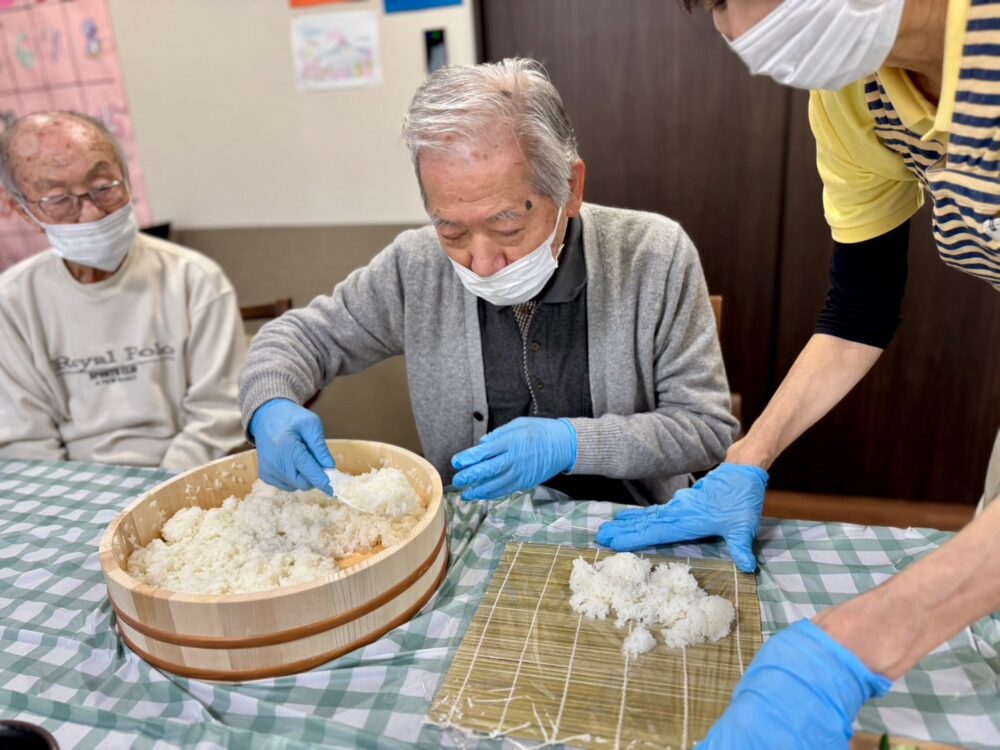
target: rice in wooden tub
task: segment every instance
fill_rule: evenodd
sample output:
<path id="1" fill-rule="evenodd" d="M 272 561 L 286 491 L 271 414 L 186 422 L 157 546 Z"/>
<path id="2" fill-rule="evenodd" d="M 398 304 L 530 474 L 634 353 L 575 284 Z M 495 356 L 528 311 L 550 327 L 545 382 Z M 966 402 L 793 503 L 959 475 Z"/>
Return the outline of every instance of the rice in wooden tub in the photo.
<path id="1" fill-rule="evenodd" d="M 244 498 L 228 497 L 221 507 L 207 510 L 196 506 L 179 510 L 162 526 L 161 537 L 134 551 L 128 558 L 127 571 L 132 577 L 156 587 L 178 592 L 219 595 L 255 592 L 298 584 L 333 574 L 342 568 L 337 561 L 392 545 L 404 539 L 425 513 L 425 506 L 400 470 L 388 466 L 349 479 L 349 498 L 375 510 L 372 514 L 361 512 L 316 490 L 307 492 L 286 492 L 257 480 Z"/>

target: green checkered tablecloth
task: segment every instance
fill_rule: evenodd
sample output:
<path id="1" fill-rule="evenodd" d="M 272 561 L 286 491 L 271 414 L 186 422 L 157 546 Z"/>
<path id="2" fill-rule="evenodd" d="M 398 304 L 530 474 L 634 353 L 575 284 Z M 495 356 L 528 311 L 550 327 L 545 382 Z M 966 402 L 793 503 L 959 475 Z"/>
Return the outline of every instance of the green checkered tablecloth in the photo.
<path id="1" fill-rule="evenodd" d="M 39 722 L 55 735 L 63 748 L 167 748 L 462 747 L 501 748 L 505 741 L 474 738 L 424 724 L 424 716 L 507 543 L 514 540 L 588 547 L 599 525 L 617 510 L 612 504 L 574 502 L 543 489 L 494 504 L 465 504 L 449 496 L 451 568 L 438 594 L 416 618 L 371 645 L 304 674 L 235 685 L 212 684 L 162 674 L 135 657 L 118 639 L 97 556 L 98 542 L 107 524 L 136 496 L 169 476 L 160 471 L 73 463 L 0 461 L 0 717 Z M 939 531 L 764 520 L 759 536 L 762 566 L 757 579 L 765 635 L 871 587 L 951 538 Z M 1000 617 L 967 629 L 925 659 L 884 698 L 863 708 L 859 728 L 982 747 L 1000 747 Z M 677 545 L 672 554 L 723 558 L 720 545 Z"/>

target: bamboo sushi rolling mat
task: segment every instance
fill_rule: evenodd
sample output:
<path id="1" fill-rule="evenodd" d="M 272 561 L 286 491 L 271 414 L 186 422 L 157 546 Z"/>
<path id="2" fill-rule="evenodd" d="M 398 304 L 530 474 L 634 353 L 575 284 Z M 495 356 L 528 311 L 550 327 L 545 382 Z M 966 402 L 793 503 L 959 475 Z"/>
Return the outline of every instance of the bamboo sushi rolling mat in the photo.
<path id="1" fill-rule="evenodd" d="M 585 748 L 687 748 L 703 737 L 728 704 L 733 689 L 762 642 L 759 604 L 753 575 L 739 574 L 731 562 L 645 555 L 651 562 L 686 562 L 704 590 L 731 600 L 738 612 L 731 635 L 717 642 L 671 650 L 662 644 L 635 659 L 625 659 L 620 648 L 628 630 L 615 628 L 614 618 L 592 621 L 569 608 L 569 580 L 574 560 L 581 555 L 591 564 L 614 553 L 561 546 L 518 543 L 508 546 L 427 716 L 434 723 L 496 736 L 505 735 L 548 743 L 566 743 Z"/>
<path id="2" fill-rule="evenodd" d="M 485 750 L 535 745 L 529 741 L 472 735 L 427 723 L 427 714 L 504 553 L 521 543 L 562 545 L 592 556 L 594 533 L 621 505 L 571 501 L 545 489 L 493 503 L 465 503 L 448 496 L 450 563 L 446 579 L 432 602 L 410 621 L 369 646 L 302 674 L 242 684 L 211 684 L 158 672 L 130 652 L 117 637 L 97 554 L 97 544 L 108 523 L 139 494 L 171 476 L 163 471 L 80 463 L 0 460 L 0 718 L 34 721 L 52 732 L 64 750 L 176 748 L 262 750 L 311 750 L 315 748 L 454 748 Z M 758 535 L 761 568 L 755 579 L 764 635 L 874 586 L 955 536 L 941 531 L 763 519 Z M 1000 747 L 1000 656 L 1000 617 L 992 617 L 962 631 L 895 684 L 888 696 L 864 705 L 855 726 L 860 730 L 948 742 L 982 750 Z M 722 543 L 673 546 L 670 555 L 725 559 Z"/>

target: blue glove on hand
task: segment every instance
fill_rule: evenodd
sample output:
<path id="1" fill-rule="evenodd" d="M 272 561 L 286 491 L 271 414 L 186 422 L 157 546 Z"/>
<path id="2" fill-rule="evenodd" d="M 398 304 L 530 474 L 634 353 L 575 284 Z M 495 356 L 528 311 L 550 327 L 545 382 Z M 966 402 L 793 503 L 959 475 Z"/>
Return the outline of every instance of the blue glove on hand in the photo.
<path id="1" fill-rule="evenodd" d="M 461 495 L 464 500 L 482 500 L 495 499 L 516 492 L 533 488 L 559 473 L 571 469 L 577 460 L 577 437 L 575 427 L 566 419 L 520 417 L 483 436 L 479 445 L 456 454 L 452 460 L 452 467 L 460 470 L 453 480 L 455 487 L 466 488 Z"/>
<path id="2" fill-rule="evenodd" d="M 614 520 L 601 525 L 596 538 L 597 543 L 619 552 L 713 536 L 724 537 L 734 564 L 745 573 L 756 570 L 756 561 L 751 548 L 759 524 L 768 477 L 767 471 L 755 466 L 723 463 L 689 488 L 678 491 L 668 503 L 647 508 L 627 510 L 616 515 Z"/>
<path id="3" fill-rule="evenodd" d="M 891 688 L 891 681 L 871 671 L 851 652 L 810 621 L 800 621 L 771 637 L 758 653 L 734 691 L 730 705 L 702 742 L 696 746 L 697 750 L 769 750 L 774 747 L 786 750 L 847 750 L 852 733 L 852 722 L 867 699 L 884 696 Z"/>
<path id="4" fill-rule="evenodd" d="M 266 483 L 287 491 L 319 489 L 332 496 L 332 489 L 323 468 L 332 469 L 335 465 L 326 445 L 321 421 L 317 415 L 288 399 L 278 398 L 266 402 L 255 411 L 249 423 L 249 432 L 257 447 L 259 477 Z"/>

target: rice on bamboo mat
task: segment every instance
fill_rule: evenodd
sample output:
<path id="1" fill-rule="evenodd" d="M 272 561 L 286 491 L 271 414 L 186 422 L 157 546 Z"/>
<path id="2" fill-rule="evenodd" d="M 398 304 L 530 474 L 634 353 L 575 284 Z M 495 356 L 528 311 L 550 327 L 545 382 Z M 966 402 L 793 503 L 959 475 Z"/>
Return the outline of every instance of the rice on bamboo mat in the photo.
<path id="1" fill-rule="evenodd" d="M 730 561 L 645 556 L 653 562 L 686 562 L 704 590 L 731 600 L 738 614 L 730 635 L 719 641 L 674 650 L 661 645 L 633 660 L 625 660 L 621 648 L 629 629 L 617 629 L 613 617 L 603 621 L 588 619 L 571 611 L 569 581 L 573 560 L 580 556 L 592 563 L 614 553 L 601 550 L 519 543 L 508 546 L 427 716 L 433 724 L 497 737 L 501 735 L 588 748 L 689 748 L 701 739 L 728 705 L 731 692 L 762 643 L 759 605 L 754 576 L 738 573 Z"/>

